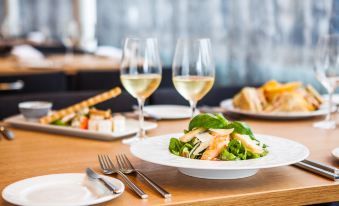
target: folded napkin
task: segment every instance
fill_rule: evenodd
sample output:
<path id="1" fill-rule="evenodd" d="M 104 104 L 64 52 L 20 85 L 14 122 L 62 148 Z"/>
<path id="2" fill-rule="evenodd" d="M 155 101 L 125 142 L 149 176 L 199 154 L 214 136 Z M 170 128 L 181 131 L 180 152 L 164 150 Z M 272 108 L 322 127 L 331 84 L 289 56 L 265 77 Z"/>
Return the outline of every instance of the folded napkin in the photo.
<path id="1" fill-rule="evenodd" d="M 44 56 L 40 51 L 29 45 L 20 45 L 13 47 L 13 48 L 11 52 L 11 56 L 12 55 L 16 57 L 21 60 L 40 60 L 44 59 Z"/>

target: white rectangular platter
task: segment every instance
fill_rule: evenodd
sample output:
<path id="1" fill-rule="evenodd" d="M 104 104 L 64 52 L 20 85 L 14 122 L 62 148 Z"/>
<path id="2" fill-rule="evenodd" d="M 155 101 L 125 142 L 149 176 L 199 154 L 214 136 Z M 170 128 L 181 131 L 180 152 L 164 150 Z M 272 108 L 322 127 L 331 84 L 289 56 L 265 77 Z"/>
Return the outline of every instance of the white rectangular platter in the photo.
<path id="1" fill-rule="evenodd" d="M 4 120 L 4 122 L 8 123 L 11 127 L 25 129 L 45 132 L 50 133 L 60 134 L 64 135 L 81 137 L 86 138 L 92 139 L 103 140 L 107 141 L 132 135 L 137 133 L 139 126 L 138 121 L 131 119 L 126 119 L 126 129 L 122 131 L 106 133 L 81 129 L 69 127 L 53 125 L 45 125 L 38 122 L 27 121 L 22 115 L 15 115 Z M 144 130 L 150 130 L 156 128 L 157 124 L 153 122 L 149 122 L 145 121 L 144 124 Z"/>

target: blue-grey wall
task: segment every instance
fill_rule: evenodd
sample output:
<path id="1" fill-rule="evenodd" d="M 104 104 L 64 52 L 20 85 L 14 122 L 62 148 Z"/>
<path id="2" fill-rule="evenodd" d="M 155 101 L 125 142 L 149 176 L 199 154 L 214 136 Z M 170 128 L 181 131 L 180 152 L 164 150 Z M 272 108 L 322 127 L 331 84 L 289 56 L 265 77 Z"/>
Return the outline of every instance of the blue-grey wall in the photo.
<path id="1" fill-rule="evenodd" d="M 110 45 L 121 47 L 123 40 L 126 36 L 155 36 L 159 39 L 161 55 L 164 63 L 170 66 L 176 41 L 179 36 L 186 36 L 207 37 L 211 38 L 217 67 L 217 83 L 225 85 L 260 83 L 272 78 L 284 81 L 289 80 L 302 80 L 308 82 L 315 82 L 312 71 L 313 63 L 313 50 L 319 36 L 329 32 L 335 32 L 339 30 L 339 0 L 206 0 L 97 0 L 97 38 L 100 45 Z M 23 34 L 35 30 L 39 30 L 49 34 L 56 39 L 63 31 L 67 22 L 71 19 L 72 13 L 71 0 L 20 0 L 22 21 L 21 25 Z M 0 7 L 4 1 L 0 0 Z"/>

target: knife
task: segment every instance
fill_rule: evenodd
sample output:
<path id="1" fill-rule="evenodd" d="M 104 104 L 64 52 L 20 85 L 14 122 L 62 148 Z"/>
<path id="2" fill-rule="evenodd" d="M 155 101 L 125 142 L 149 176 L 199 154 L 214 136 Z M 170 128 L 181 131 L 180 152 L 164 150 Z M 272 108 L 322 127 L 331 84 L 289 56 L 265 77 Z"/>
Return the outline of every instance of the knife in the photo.
<path id="1" fill-rule="evenodd" d="M 336 168 L 332 166 L 327 165 L 323 163 L 311 160 L 306 159 L 301 162 L 303 162 L 310 165 L 317 167 L 322 169 L 336 174 L 337 175 L 339 175 L 339 169 Z"/>
<path id="2" fill-rule="evenodd" d="M 292 165 L 303 169 L 308 171 L 319 175 L 325 177 L 334 181 L 337 181 L 339 179 L 339 175 L 336 175 L 336 174 L 323 169 L 317 167 L 306 163 L 304 162 L 299 162 Z"/>
<path id="3" fill-rule="evenodd" d="M 103 178 L 98 174 L 91 169 L 90 168 L 86 168 L 86 174 L 89 178 L 98 180 L 107 188 L 112 192 L 114 193 L 112 194 L 118 194 L 120 193 L 116 187 L 112 184 Z"/>

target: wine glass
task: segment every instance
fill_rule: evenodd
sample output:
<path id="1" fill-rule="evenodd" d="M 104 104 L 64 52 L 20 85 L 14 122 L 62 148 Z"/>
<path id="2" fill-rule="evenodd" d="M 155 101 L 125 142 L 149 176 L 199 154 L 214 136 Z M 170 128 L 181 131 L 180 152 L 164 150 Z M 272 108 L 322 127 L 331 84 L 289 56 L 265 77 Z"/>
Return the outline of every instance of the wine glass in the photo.
<path id="1" fill-rule="evenodd" d="M 172 66 L 173 72 L 173 82 L 176 89 L 185 99 L 189 101 L 190 106 L 191 110 L 191 117 L 193 118 L 196 112 L 196 108 L 197 102 L 205 96 L 213 86 L 215 73 L 215 67 L 209 39 L 200 39 L 180 38 L 177 42 Z"/>
<path id="2" fill-rule="evenodd" d="M 66 61 L 71 61 L 73 57 L 74 53 L 74 49 L 77 43 L 78 44 L 80 40 L 80 34 L 79 27 L 78 23 L 74 20 L 71 20 L 71 21 L 67 23 L 62 33 L 61 39 L 66 49 Z"/>
<path id="3" fill-rule="evenodd" d="M 161 81 L 161 77 L 162 69 L 158 48 L 158 44 L 156 38 L 148 38 L 144 39 L 138 38 L 127 38 L 124 43 L 123 54 L 121 62 L 120 77 L 122 84 L 124 87 L 133 97 L 137 99 L 139 108 L 139 130 L 135 137 L 123 140 L 123 143 L 127 144 L 131 144 L 136 141 L 141 140 L 145 137 L 145 132 L 143 126 L 144 119 L 143 110 L 145 100 L 157 89 Z"/>
<path id="4" fill-rule="evenodd" d="M 325 120 L 318 122 L 314 123 L 314 127 L 325 129 L 332 129 L 336 128 L 336 122 L 332 118 L 332 113 L 331 115 L 333 105 L 332 98 L 334 92 L 339 82 L 339 35 L 333 35 L 327 35 L 320 37 L 316 48 L 315 55 L 315 73 L 317 78 L 325 88 L 329 95 L 328 101 L 329 103 L 328 112 L 326 116 Z"/>

